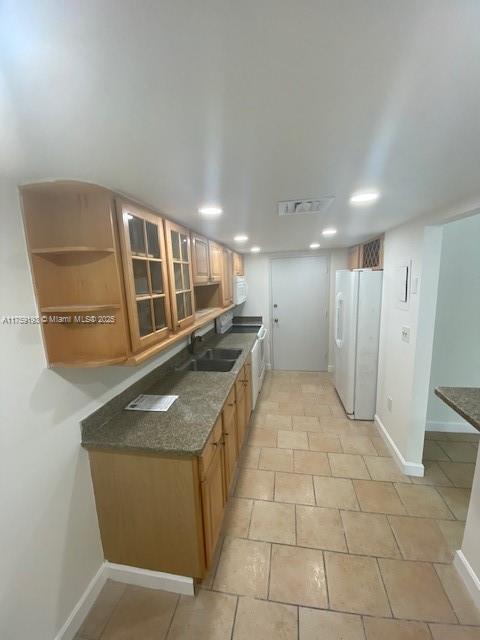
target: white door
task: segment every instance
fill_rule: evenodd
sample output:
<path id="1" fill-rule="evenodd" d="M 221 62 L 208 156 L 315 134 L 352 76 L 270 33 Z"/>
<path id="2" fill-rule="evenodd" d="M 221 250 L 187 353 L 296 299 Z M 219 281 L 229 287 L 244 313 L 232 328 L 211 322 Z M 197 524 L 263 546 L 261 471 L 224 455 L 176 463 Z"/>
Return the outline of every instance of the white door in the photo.
<path id="1" fill-rule="evenodd" d="M 328 299 L 329 283 L 327 258 L 322 256 L 287 258 L 272 259 L 271 264 L 272 298 L 272 325 L 273 367 L 279 370 L 326 371 L 328 364 Z"/>
<path id="2" fill-rule="evenodd" d="M 359 273 L 340 269 L 336 274 L 334 330 L 335 347 L 334 378 L 335 387 L 347 414 L 354 414 L 355 390 L 356 331 L 357 325 L 358 274 Z"/>

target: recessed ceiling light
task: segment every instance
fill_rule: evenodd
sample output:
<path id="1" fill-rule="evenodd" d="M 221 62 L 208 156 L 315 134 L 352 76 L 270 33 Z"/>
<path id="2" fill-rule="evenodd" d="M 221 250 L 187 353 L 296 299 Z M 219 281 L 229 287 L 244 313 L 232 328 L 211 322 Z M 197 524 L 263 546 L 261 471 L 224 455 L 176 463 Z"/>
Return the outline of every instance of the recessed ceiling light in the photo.
<path id="1" fill-rule="evenodd" d="M 237 242 L 242 243 L 247 241 L 249 236 L 240 234 L 234 237 L 234 241 Z"/>
<path id="2" fill-rule="evenodd" d="M 316 249 L 320 248 L 320 243 L 312 243 L 309 245 L 310 249 Z"/>
<path id="3" fill-rule="evenodd" d="M 254 247 L 251 247 L 250 251 L 254 253 L 256 253 L 260 252 L 261 248 L 257 246 L 252 246 Z"/>
<path id="4" fill-rule="evenodd" d="M 373 191 L 366 191 L 354 193 L 350 198 L 350 203 L 357 205 L 364 205 L 372 203 L 378 199 L 380 195 L 378 191 L 371 190 Z"/>
<path id="5" fill-rule="evenodd" d="M 221 207 L 211 205 L 207 206 L 199 207 L 198 211 L 200 214 L 208 216 L 213 216 L 222 214 L 223 211 Z"/>
<path id="6" fill-rule="evenodd" d="M 327 227 L 329 228 L 325 228 L 322 232 L 322 235 L 326 237 L 334 236 L 337 232 L 337 229 L 333 227 Z"/>

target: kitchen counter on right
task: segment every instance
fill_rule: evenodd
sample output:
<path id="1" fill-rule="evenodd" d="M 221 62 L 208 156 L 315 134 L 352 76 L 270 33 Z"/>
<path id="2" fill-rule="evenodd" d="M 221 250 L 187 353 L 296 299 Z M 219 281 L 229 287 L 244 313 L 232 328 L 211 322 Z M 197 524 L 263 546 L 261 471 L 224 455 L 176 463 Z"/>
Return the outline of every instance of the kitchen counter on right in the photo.
<path id="1" fill-rule="evenodd" d="M 480 432 L 480 388 L 462 387 L 436 387 L 435 394 Z"/>

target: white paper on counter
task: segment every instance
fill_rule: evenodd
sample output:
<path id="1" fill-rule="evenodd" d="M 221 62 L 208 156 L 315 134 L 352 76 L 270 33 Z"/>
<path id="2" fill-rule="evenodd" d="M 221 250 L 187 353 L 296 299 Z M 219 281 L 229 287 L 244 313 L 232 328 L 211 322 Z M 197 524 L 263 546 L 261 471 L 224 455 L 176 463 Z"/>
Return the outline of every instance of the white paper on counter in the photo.
<path id="1" fill-rule="evenodd" d="M 126 410 L 149 411 L 160 411 L 166 412 L 179 396 L 176 395 L 149 395 L 141 394 L 129 403 L 125 408 Z"/>

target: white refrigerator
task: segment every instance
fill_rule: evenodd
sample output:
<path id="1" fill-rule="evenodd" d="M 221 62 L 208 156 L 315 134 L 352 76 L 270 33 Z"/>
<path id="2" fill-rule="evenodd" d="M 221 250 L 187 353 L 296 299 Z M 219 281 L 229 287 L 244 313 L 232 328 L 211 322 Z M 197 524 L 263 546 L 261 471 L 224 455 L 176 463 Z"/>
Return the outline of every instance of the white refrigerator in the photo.
<path id="1" fill-rule="evenodd" d="M 359 270 L 355 271 L 339 270 L 336 274 L 335 309 L 334 327 L 335 335 L 335 345 L 334 384 L 341 401 L 349 418 L 361 420 L 373 420 L 376 403 L 380 319 L 383 271 Z"/>

